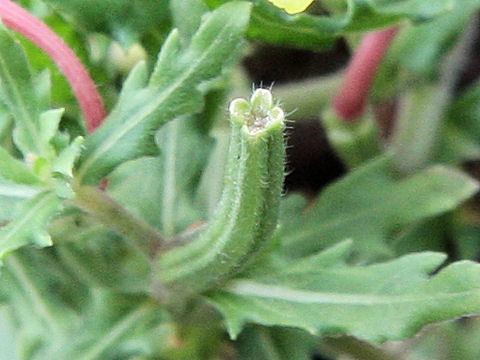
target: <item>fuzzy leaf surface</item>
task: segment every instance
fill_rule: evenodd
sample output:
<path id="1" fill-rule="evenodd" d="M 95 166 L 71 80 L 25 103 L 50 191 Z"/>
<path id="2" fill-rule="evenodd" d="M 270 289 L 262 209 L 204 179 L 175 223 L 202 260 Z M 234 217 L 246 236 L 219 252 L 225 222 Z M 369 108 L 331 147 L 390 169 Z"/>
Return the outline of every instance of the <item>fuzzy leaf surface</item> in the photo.
<path id="1" fill-rule="evenodd" d="M 256 277 L 235 280 L 225 288 L 212 293 L 208 297 L 222 312 L 226 318 L 230 335 L 234 338 L 238 335 L 245 323 L 251 322 L 271 326 L 276 325 L 301 328 L 314 334 L 325 335 L 336 335 L 345 334 L 376 343 L 381 343 L 391 339 L 402 339 L 413 335 L 426 324 L 480 312 L 480 265 L 469 261 L 463 261 L 451 264 L 433 276 L 428 275 L 440 266 L 445 259 L 445 254 L 427 252 L 408 255 L 388 262 L 365 266 L 352 266 L 345 264 L 351 243 L 345 242 L 322 252 L 295 262 L 287 260 L 276 268 Z"/>
<path id="2" fill-rule="evenodd" d="M 282 240 L 285 252 L 293 256 L 304 256 L 323 249 L 335 243 L 348 239 L 354 240 L 356 253 L 364 260 L 363 255 L 373 258 L 392 256 L 391 250 L 385 245 L 385 240 L 407 225 L 451 210 L 470 197 L 479 189 L 476 181 L 455 169 L 442 166 L 434 166 L 408 177 L 400 178 L 391 171 L 391 161 L 387 155 L 372 161 L 352 172 L 343 179 L 330 186 L 321 193 L 314 206 L 301 216 L 286 218 L 278 235 Z"/>
<path id="3" fill-rule="evenodd" d="M 23 249 L 7 257 L 5 270 L 0 279 L 0 288 L 4 286 L 11 305 L 12 317 L 20 331 L 17 348 L 22 359 L 34 360 L 53 359 L 69 359 L 74 360 L 127 358 L 134 355 L 151 355 L 166 345 L 159 328 L 166 317 L 161 309 L 148 301 L 145 296 L 129 295 L 95 287 L 88 289 L 74 273 L 69 272 L 51 249 Z M 37 271 L 40 266 L 42 271 Z"/>
<path id="4" fill-rule="evenodd" d="M 143 156 L 154 155 L 157 151 L 154 141 L 155 131 L 167 122 L 182 115 L 197 112 L 203 107 L 203 97 L 197 86 L 220 75 L 224 67 L 230 63 L 238 49 L 249 20 L 250 6 L 245 2 L 228 3 L 204 17 L 204 21 L 186 49 L 182 50 L 178 31 L 173 31 L 163 46 L 154 72 L 147 87 L 141 87 L 141 76 L 139 68 L 133 71 L 125 86 L 118 103 L 102 127 L 85 140 L 85 147 L 78 174 L 80 182 L 95 184 L 122 162 Z"/>

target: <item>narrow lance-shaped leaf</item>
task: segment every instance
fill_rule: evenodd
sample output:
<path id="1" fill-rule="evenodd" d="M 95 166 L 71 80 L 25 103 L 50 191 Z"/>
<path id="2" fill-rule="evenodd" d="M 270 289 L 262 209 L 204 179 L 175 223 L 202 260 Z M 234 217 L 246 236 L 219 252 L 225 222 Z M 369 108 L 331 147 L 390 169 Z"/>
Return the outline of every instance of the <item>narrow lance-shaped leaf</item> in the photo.
<path id="1" fill-rule="evenodd" d="M 211 293 L 208 297 L 225 315 L 231 336 L 235 338 L 245 323 L 250 322 L 266 325 L 276 325 L 301 328 L 318 335 L 337 335 L 346 334 L 377 343 L 392 339 L 399 339 L 411 336 L 427 324 L 480 312 L 480 265 L 469 261 L 463 261 L 452 264 L 433 276 L 428 276 L 446 259 L 443 254 L 428 252 L 409 255 L 384 263 L 366 266 L 348 266 L 345 261 L 349 251 L 350 243 L 346 242 L 335 247 L 297 262 L 287 261 L 275 271 L 254 277 L 236 280 L 223 289 Z"/>
<path id="2" fill-rule="evenodd" d="M 23 49 L 19 43 L 11 36 L 4 26 L 0 26 L 0 99 L 5 103 L 15 119 L 16 126 L 14 132 L 14 139 L 16 144 L 24 154 L 30 153 L 39 154 L 43 151 L 43 146 L 40 141 L 39 132 L 37 123 L 40 112 L 35 91 L 34 90 L 30 67 Z"/>
<path id="3" fill-rule="evenodd" d="M 275 228 L 278 215 L 284 172 L 285 147 L 283 138 L 284 122 L 284 115 L 281 109 L 273 105 L 271 93 L 267 90 L 259 89 L 253 93 L 250 103 L 242 99 L 233 100 L 230 107 L 232 131 L 224 189 L 218 211 L 207 227 L 194 242 L 170 251 L 160 257 L 157 264 L 157 287 L 170 293 L 164 294 L 167 302 L 175 303 L 178 298 L 184 298 L 202 292 L 219 285 L 241 270 L 252 257 L 264 248 Z"/>
<path id="4" fill-rule="evenodd" d="M 38 185 L 42 182 L 25 163 L 15 158 L 11 155 L 3 148 L 0 147 L 0 177 L 5 180 L 20 184 L 34 185 Z"/>
<path id="5" fill-rule="evenodd" d="M 157 150 L 154 141 L 154 132 L 165 123 L 181 115 L 199 111 L 202 106 L 202 95 L 198 88 L 200 84 L 219 75 L 225 65 L 229 64 L 238 50 L 249 19 L 250 5 L 244 2 L 236 2 L 224 5 L 204 18 L 202 25 L 192 39 L 187 49 L 181 50 L 180 39 L 177 31 L 173 31 L 164 45 L 154 72 L 147 87 L 140 88 L 136 91 L 129 88 L 129 96 L 123 96 L 102 127 L 85 140 L 85 148 L 77 175 L 80 182 L 94 185 L 121 163 L 143 156 L 154 154 Z M 134 71 L 132 76 L 139 75 Z"/>

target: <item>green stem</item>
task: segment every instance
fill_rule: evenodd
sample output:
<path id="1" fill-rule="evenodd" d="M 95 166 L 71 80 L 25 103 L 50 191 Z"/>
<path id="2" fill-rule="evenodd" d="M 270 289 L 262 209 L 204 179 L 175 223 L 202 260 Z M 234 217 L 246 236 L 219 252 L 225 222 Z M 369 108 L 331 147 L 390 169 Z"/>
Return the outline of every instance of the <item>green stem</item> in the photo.
<path id="1" fill-rule="evenodd" d="M 317 117 L 324 108 L 329 105 L 334 95 L 342 83 L 343 73 L 337 73 L 332 75 L 319 77 L 280 86 L 274 87 L 272 91 L 279 100 L 283 108 L 290 119 L 296 119 Z"/>
<path id="2" fill-rule="evenodd" d="M 74 188 L 76 195 L 73 201 L 74 204 L 85 211 L 117 233 L 125 237 L 136 248 L 148 258 L 153 258 L 156 253 L 162 250 L 165 243 L 164 239 L 157 230 L 152 227 L 145 221 L 129 212 L 113 199 L 104 192 L 94 187 L 84 186 L 78 186 Z"/>
<path id="3" fill-rule="evenodd" d="M 173 121 L 166 125 L 166 142 L 167 142 L 165 150 L 162 155 L 163 155 L 165 160 L 164 179 L 164 187 L 162 203 L 162 212 L 161 216 L 163 233 L 169 238 L 175 235 L 175 224 L 176 184 L 175 169 L 177 160 L 176 157 L 176 145 L 178 141 L 178 121 Z"/>

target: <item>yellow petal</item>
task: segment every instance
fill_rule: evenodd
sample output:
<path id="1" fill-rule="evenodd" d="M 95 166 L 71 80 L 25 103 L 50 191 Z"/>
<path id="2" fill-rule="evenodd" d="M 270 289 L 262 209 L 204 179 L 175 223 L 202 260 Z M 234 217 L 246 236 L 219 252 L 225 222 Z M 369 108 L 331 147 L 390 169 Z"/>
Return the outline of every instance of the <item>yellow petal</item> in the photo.
<path id="1" fill-rule="evenodd" d="M 303 11 L 314 1 L 312 0 L 268 0 L 276 6 L 285 10 L 287 13 L 292 14 L 298 13 Z"/>

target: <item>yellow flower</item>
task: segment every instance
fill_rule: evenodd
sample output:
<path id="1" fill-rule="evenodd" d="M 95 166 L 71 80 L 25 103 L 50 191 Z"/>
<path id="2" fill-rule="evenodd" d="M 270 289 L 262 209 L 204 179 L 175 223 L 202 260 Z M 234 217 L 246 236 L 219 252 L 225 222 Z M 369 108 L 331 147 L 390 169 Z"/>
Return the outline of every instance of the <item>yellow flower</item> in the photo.
<path id="1" fill-rule="evenodd" d="M 303 11 L 314 1 L 312 0 L 268 0 L 276 6 L 285 10 L 287 13 L 292 14 L 298 13 Z"/>

